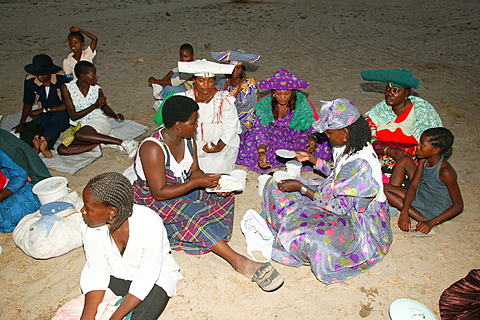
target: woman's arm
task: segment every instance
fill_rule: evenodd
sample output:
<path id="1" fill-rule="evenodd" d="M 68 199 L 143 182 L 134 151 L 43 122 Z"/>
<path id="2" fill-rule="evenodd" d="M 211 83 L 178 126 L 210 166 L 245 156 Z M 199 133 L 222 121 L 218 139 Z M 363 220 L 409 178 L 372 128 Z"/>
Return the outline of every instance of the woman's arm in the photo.
<path id="1" fill-rule="evenodd" d="M 185 194 L 198 187 L 213 187 L 217 185 L 219 177 L 219 175 L 207 175 L 198 170 L 198 164 L 195 165 L 195 159 L 194 162 L 193 172 L 195 176 L 192 175 L 191 179 L 181 184 L 171 185 L 167 185 L 165 166 L 165 156 L 162 147 L 152 141 L 147 141 L 142 144 L 139 153 L 146 178 L 150 188 L 153 197 L 158 201 L 176 198 Z"/>
<path id="2" fill-rule="evenodd" d="M 121 303 L 120 305 L 110 318 L 109 320 L 121 320 L 131 311 L 139 305 L 142 301 L 143 300 L 141 300 L 135 296 L 129 293 L 128 292 L 124 299 Z"/>
<path id="3" fill-rule="evenodd" d="M 80 320 L 94 320 L 96 315 L 98 306 L 102 302 L 105 292 L 104 290 L 95 290 L 89 292 L 85 294 L 85 302 L 84 306 Z"/>
<path id="4" fill-rule="evenodd" d="M 426 233 L 430 232 L 431 228 L 436 225 L 449 219 L 455 216 L 463 210 L 463 199 L 458 185 L 456 172 L 453 168 L 447 161 L 443 161 L 442 165 L 439 172 L 439 178 L 447 187 L 450 197 L 452 201 L 452 205 L 446 210 L 442 213 L 436 217 L 430 220 L 426 221 L 421 221 L 416 225 L 416 230 Z"/>
<path id="5" fill-rule="evenodd" d="M 26 171 L 12 160 L 10 157 L 1 150 L 0 151 L 0 166 L 7 174 L 9 180 L 7 184 L 3 190 L 0 197 L 0 201 L 6 198 L 19 190 L 27 183 L 28 179 L 28 175 Z"/>
<path id="6" fill-rule="evenodd" d="M 69 91 L 66 85 L 63 85 L 61 90 L 64 104 L 68 114 L 70 118 L 74 121 L 78 120 L 84 117 L 94 110 L 101 107 L 106 103 L 106 99 L 103 95 L 103 92 L 100 88 L 99 93 L 99 97 L 95 103 L 84 109 L 80 111 L 76 111 Z"/>

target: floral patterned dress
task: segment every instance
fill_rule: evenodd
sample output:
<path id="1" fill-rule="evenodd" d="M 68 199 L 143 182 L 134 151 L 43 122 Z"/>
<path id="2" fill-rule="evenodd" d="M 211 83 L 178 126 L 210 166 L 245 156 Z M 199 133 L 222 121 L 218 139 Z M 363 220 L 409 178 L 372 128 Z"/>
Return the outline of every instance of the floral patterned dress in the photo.
<path id="1" fill-rule="evenodd" d="M 298 179 L 316 193 L 314 201 L 298 192 L 283 193 L 278 189 L 277 184 L 273 178 L 268 181 L 264 191 L 263 213 L 266 217 L 267 223 L 275 238 L 272 253 L 272 259 L 285 265 L 298 267 L 304 265 L 310 265 L 313 273 L 319 281 L 329 284 L 344 281 L 366 270 L 382 260 L 388 251 L 392 241 L 392 235 L 389 222 L 388 205 L 381 182 L 380 165 L 370 144 L 362 150 L 352 155 L 343 155 L 344 148 L 334 148 L 334 164 L 319 160 L 316 169 L 329 176 L 325 179 Z"/>
<path id="2" fill-rule="evenodd" d="M 315 132 L 311 125 L 315 120 L 315 116 L 314 108 L 303 94 L 297 92 L 297 98 L 295 112 L 288 111 L 286 117 L 279 119 L 274 119 L 271 109 L 272 96 L 268 96 L 259 101 L 255 108 L 256 116 L 255 125 L 240 136 L 240 147 L 237 162 L 238 165 L 244 165 L 250 170 L 260 173 L 264 173 L 276 168 L 283 167 L 287 161 L 292 159 L 283 159 L 276 156 L 275 151 L 279 149 L 298 150 L 304 150 L 309 138 L 309 135 Z M 318 158 L 327 160 L 331 158 L 331 149 L 328 140 L 324 134 L 321 134 L 321 141 L 317 141 L 317 147 L 314 153 Z M 258 145 L 267 144 L 267 161 L 271 164 L 270 168 L 263 170 L 258 165 Z M 311 170 L 309 166 L 304 166 L 302 170 Z"/>
<path id="3" fill-rule="evenodd" d="M 254 79 L 244 77 L 246 78 L 241 79 L 239 85 L 233 87 L 228 79 L 223 79 L 218 83 L 217 88 L 221 90 L 225 90 L 229 92 L 235 99 L 235 105 L 242 128 L 242 133 L 246 131 L 252 127 L 254 119 L 254 108 L 257 102 L 258 96 L 258 88 Z"/>

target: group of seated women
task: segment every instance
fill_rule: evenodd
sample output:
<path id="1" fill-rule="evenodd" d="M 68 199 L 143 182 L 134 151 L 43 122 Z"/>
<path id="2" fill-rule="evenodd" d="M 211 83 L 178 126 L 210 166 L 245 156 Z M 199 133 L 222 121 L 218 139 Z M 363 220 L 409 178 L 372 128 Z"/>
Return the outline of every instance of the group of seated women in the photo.
<path id="1" fill-rule="evenodd" d="M 258 172 L 283 166 L 274 153 L 279 148 L 294 150 L 298 161 L 309 163 L 327 178 L 318 179 L 288 179 L 277 182 L 271 177 L 263 191 L 263 214 L 274 239 L 271 258 L 282 264 L 292 266 L 309 265 L 318 280 L 327 284 L 344 281 L 372 267 L 386 256 L 392 242 L 387 199 L 383 191 L 382 170 L 377 154 L 391 156 L 396 161 L 406 144 L 414 142 L 426 109 L 417 110 L 417 98 L 409 98 L 410 89 L 401 87 L 411 84 L 413 76 L 406 76 L 408 83 L 394 71 L 380 71 L 382 77 L 392 77 L 385 90 L 385 98 L 383 114 L 376 107 L 369 112 L 369 118 L 365 119 L 351 101 L 344 99 L 325 102 L 318 116 L 310 101 L 297 90 L 308 87 L 306 82 L 282 69 L 268 80 L 259 82 L 259 87 L 272 90 L 271 94 L 251 106 L 252 110 L 245 110 L 228 91 L 236 91 L 235 87 L 247 82 L 237 66 L 228 66 L 232 76 L 223 83 L 224 90 L 214 89 L 214 75 L 225 73 L 226 66 L 204 61 L 179 63 L 179 71 L 193 73 L 195 88 L 177 94 L 165 101 L 161 109 L 163 124 L 142 142 L 134 159 L 135 182 L 132 190 L 125 186 L 118 189 L 114 184 L 127 185 L 122 179 L 111 174 L 92 179 L 84 190 L 85 206 L 82 210 L 87 227 L 106 226 L 107 232 L 85 228 L 87 263 L 82 274 L 82 286 L 87 293 L 84 311 L 85 319 L 92 317 L 107 288 L 126 296 L 114 315 L 120 318 L 133 311 L 132 319 L 149 314 L 158 316 L 174 293 L 174 287 L 179 278 L 178 268 L 168 252 L 170 248 L 194 255 L 212 252 L 223 258 L 238 272 L 255 282 L 265 291 L 274 291 L 282 286 L 284 279 L 272 264 L 253 261 L 233 250 L 228 243 L 232 234 L 235 195 L 231 192 L 207 192 L 206 188 L 214 188 L 219 183 L 220 173 L 229 173 L 236 163 Z M 158 251 L 139 233 L 153 226 L 159 227 Z M 119 257 L 131 259 L 135 257 L 130 245 L 142 252 L 135 266 L 121 267 Z M 98 243 L 107 241 L 109 235 L 115 241 L 97 248 Z M 399 132 L 409 139 L 394 141 Z M 429 117 L 440 120 L 432 107 Z M 161 303 L 154 307 L 150 301 L 157 298 Z M 373 141 L 370 125 L 377 129 Z M 244 114 L 248 115 L 242 122 L 239 118 Z M 161 219 L 153 220 L 155 212 Z M 145 216 L 140 221 L 136 216 Z"/>

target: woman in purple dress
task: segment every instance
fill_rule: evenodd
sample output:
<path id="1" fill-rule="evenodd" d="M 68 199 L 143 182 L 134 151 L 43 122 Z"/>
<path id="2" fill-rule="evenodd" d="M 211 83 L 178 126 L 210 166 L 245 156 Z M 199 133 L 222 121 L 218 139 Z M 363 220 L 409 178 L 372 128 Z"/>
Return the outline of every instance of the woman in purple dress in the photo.
<path id="1" fill-rule="evenodd" d="M 296 90 L 308 88 L 308 83 L 285 70 L 281 69 L 269 79 L 264 81 L 259 81 L 259 88 L 264 89 L 272 89 L 271 94 L 260 100 L 255 107 L 256 125 L 241 135 L 240 147 L 237 164 L 246 166 L 250 170 L 260 173 L 270 169 L 283 166 L 282 159 L 276 157 L 275 151 L 279 149 L 300 150 L 307 148 L 309 152 L 322 159 L 327 160 L 331 158 L 331 149 L 325 134 L 314 135 L 312 124 L 316 119 L 317 115 L 314 107 L 305 95 Z M 305 165 L 303 169 L 309 169 Z"/>

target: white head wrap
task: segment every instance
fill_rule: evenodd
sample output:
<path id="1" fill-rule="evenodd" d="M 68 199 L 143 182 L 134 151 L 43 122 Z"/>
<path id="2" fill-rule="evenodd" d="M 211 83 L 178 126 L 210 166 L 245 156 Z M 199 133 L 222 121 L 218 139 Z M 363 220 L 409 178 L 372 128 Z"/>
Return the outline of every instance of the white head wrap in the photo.
<path id="1" fill-rule="evenodd" d="M 236 66 L 229 64 L 222 64 L 209 61 L 204 59 L 202 60 L 197 60 L 190 62 L 183 62 L 179 61 L 178 66 L 179 72 L 186 73 L 192 73 L 196 76 L 209 77 L 213 77 L 217 74 L 231 74 Z"/>

